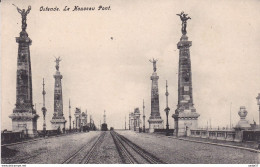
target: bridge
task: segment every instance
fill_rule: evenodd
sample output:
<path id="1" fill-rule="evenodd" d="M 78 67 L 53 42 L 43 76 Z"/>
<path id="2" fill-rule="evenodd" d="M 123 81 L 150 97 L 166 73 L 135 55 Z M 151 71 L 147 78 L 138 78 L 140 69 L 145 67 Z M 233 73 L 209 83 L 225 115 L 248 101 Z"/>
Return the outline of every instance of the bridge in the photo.
<path id="1" fill-rule="evenodd" d="M 35 164 L 39 163 L 44 164 L 168 164 L 215 163 L 228 164 L 235 163 L 258 164 L 260 161 L 260 151 L 256 149 L 243 147 L 233 146 L 226 144 L 217 144 L 192 140 L 188 138 L 177 138 L 174 136 L 166 136 L 161 134 L 149 133 L 140 133 L 128 130 L 116 130 L 112 131 L 96 131 L 72 133 L 65 135 L 64 134 L 55 136 L 36 138 L 37 139 L 2 145 L 2 157 L 1 159 L 3 164 Z"/>

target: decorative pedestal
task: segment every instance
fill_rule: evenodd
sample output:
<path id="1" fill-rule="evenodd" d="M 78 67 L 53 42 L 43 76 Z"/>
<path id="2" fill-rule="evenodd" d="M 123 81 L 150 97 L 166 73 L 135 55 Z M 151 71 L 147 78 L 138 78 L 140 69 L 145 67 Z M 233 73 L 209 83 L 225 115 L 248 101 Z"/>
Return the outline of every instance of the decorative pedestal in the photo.
<path id="1" fill-rule="evenodd" d="M 243 138 L 243 130 L 247 130 L 251 129 L 251 127 L 249 123 L 246 119 L 246 117 L 248 113 L 245 107 L 246 106 L 241 106 L 239 111 L 238 114 L 240 116 L 240 120 L 239 121 L 235 127 L 234 130 L 235 128 L 235 140 L 233 141 L 238 142 L 242 142 Z"/>
<path id="2" fill-rule="evenodd" d="M 247 130 L 251 128 L 251 127 L 249 123 L 246 119 L 246 117 L 248 113 L 245 107 L 243 106 L 241 106 L 239 111 L 238 114 L 240 117 L 240 119 L 235 128 L 239 129 L 238 128 L 245 130 Z"/>
<path id="3" fill-rule="evenodd" d="M 51 122 L 51 126 L 53 130 L 57 130 L 60 129 L 60 132 L 63 132 L 63 128 L 64 130 L 65 128 L 66 121 L 64 117 L 62 118 L 51 118 L 53 119 L 49 122 Z"/>
<path id="4" fill-rule="evenodd" d="M 154 129 L 163 129 L 163 120 L 161 119 L 154 119 L 150 117 L 149 121 L 148 119 L 149 125 L 149 133 L 153 133 L 154 131 Z"/>
<path id="5" fill-rule="evenodd" d="M 39 116 L 37 114 L 27 113 L 13 113 L 13 114 L 9 116 L 12 120 L 12 126 L 13 132 L 18 132 L 22 131 L 30 137 L 35 137 L 37 134 L 37 120 Z"/>
<path id="6" fill-rule="evenodd" d="M 189 136 L 190 134 L 190 130 L 193 129 L 197 129 L 198 125 L 198 118 L 200 115 L 194 112 L 189 111 L 191 110 L 186 110 L 182 112 L 181 112 L 177 115 L 178 114 L 173 114 L 173 117 L 175 121 L 175 129 L 178 129 L 178 136 Z M 178 120 L 178 122 L 177 122 L 176 120 Z M 178 125 L 176 124 L 178 123 Z"/>

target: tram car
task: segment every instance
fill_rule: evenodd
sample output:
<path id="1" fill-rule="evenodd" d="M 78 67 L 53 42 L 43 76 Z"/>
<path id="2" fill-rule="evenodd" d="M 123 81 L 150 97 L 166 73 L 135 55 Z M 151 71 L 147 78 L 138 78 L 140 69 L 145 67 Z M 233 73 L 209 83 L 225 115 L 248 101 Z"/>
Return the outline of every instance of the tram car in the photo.
<path id="1" fill-rule="evenodd" d="M 83 127 L 83 132 L 89 132 L 90 128 L 90 127 L 86 125 L 84 126 Z"/>
<path id="2" fill-rule="evenodd" d="M 107 125 L 106 123 L 103 123 L 101 127 L 101 131 L 107 131 L 108 130 Z"/>

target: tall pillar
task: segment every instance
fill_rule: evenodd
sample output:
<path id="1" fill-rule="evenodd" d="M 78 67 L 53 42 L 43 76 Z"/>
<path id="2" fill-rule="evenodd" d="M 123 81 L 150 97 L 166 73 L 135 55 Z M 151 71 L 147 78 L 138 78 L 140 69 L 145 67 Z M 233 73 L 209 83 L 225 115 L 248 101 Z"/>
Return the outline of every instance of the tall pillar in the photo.
<path id="1" fill-rule="evenodd" d="M 56 63 L 56 72 L 54 76 L 55 80 L 54 91 L 54 113 L 51 121 L 50 121 L 52 125 L 52 129 L 55 130 L 59 129 L 63 132 L 64 129 L 65 131 L 65 125 L 66 121 L 63 114 L 63 105 L 62 90 L 62 86 L 61 82 L 62 76 L 59 71 L 59 62 L 61 61 L 60 56 L 58 59 L 57 57 L 55 61 Z"/>
<path id="2" fill-rule="evenodd" d="M 177 45 L 177 46 L 179 50 L 179 63 L 178 84 L 178 103 L 177 108 L 172 116 L 174 118 L 175 124 L 175 130 L 178 134 L 178 136 L 190 135 L 189 134 L 190 129 L 196 129 L 197 127 L 197 122 L 199 115 L 194 107 L 193 101 L 192 86 L 192 76 L 191 67 L 190 52 L 189 48 L 192 44 L 192 42 L 188 40 L 188 36 L 187 38 L 186 33 L 187 20 L 191 18 L 186 16 L 188 15 L 183 12 L 180 14 L 176 14 L 179 15 L 182 21 L 182 34 L 183 34 L 180 40 Z"/>
<path id="3" fill-rule="evenodd" d="M 26 12 L 25 9 L 22 10 L 17 7 L 18 12 L 22 15 L 22 30 L 19 37 L 16 37 L 16 41 L 18 44 L 17 70 L 16 76 L 16 102 L 15 107 L 12 114 L 8 117 L 12 119 L 12 129 L 14 132 L 23 131 L 31 137 L 37 136 L 37 120 L 39 116 L 36 114 L 36 110 L 33 108 L 32 89 L 32 79 L 31 68 L 30 51 L 29 47 L 32 42 L 28 35 L 26 31 L 27 24 L 26 23 L 26 18 L 31 9 L 30 5 Z"/>
<path id="4" fill-rule="evenodd" d="M 156 64 L 157 60 L 152 59 L 154 60 L 152 62 L 151 60 L 149 61 L 153 63 L 153 69 L 154 71 L 151 77 L 152 82 L 151 95 L 151 114 L 148 121 L 149 123 L 149 132 L 152 133 L 154 132 L 154 129 L 159 129 L 163 128 L 163 120 L 161 118 L 159 108 L 159 97 L 158 86 L 158 82 L 159 76 L 157 76 L 156 69 L 157 71 Z"/>

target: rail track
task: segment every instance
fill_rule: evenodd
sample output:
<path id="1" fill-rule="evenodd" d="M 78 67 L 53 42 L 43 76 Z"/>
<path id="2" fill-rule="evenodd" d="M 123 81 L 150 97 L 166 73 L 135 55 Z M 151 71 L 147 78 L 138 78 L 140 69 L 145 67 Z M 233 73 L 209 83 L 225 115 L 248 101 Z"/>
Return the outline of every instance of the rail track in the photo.
<path id="1" fill-rule="evenodd" d="M 101 134 L 91 147 L 89 151 L 84 155 L 82 159 L 78 162 L 76 163 L 83 164 L 88 163 L 89 161 L 93 156 L 95 152 L 98 147 L 103 141 L 104 137 L 106 133 L 104 132 L 101 133 Z M 62 164 L 67 164 L 72 163 L 72 161 L 80 156 L 81 152 L 82 151 L 88 147 L 89 145 L 89 143 L 83 146 L 78 150 L 75 152 L 62 162 Z"/>
<path id="2" fill-rule="evenodd" d="M 112 136 L 118 151 L 122 159 L 123 163 L 140 164 L 140 163 L 149 164 L 167 164 L 152 154 L 140 147 L 123 136 L 113 131 L 112 131 L 110 132 Z"/>

